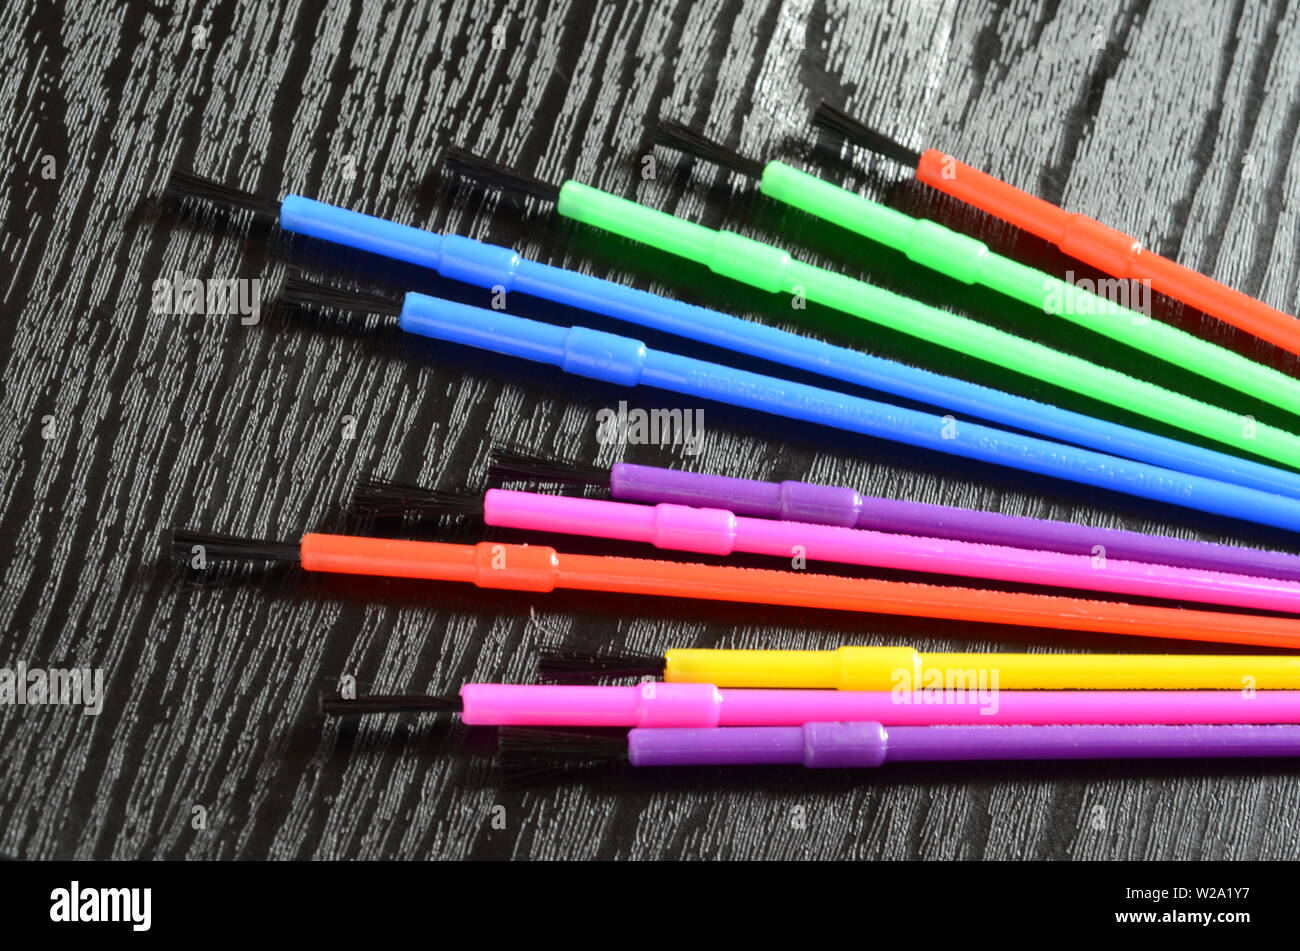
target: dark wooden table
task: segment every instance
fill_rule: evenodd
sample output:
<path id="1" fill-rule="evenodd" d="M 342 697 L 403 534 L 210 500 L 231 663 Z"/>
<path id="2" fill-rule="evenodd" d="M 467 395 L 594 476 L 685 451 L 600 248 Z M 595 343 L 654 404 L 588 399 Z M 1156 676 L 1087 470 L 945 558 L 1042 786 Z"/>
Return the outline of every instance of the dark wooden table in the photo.
<path id="1" fill-rule="evenodd" d="M 439 176 L 440 149 L 454 142 L 556 181 L 571 176 L 697 220 L 778 243 L 814 261 L 1294 429 L 1296 421 L 1006 300 L 928 273 L 893 253 L 757 197 L 749 183 L 658 150 L 652 179 L 643 178 L 647 122 L 661 115 L 686 120 L 754 156 L 789 160 L 911 213 L 934 217 L 1057 274 L 1088 271 L 1007 227 L 907 182 L 900 166 L 814 139 L 808 111 L 825 97 L 914 146 L 937 145 L 1015 184 L 1142 236 L 1153 248 L 1292 312 L 1297 312 L 1297 128 L 1300 123 L 1300 6 L 1293 2 L 969 3 L 503 3 L 69 4 L 18 1 L 0 8 L 0 110 L 8 133 L 1 192 L 4 395 L 2 665 L 103 667 L 108 699 L 100 717 L 51 706 L 0 710 L 0 853 L 28 858 L 1294 858 L 1300 845 L 1300 780 L 1289 765 L 937 765 L 854 775 L 755 769 L 610 776 L 520 791 L 500 791 L 486 767 L 493 735 L 429 718 L 323 723 L 315 699 L 346 673 L 376 690 L 449 692 L 468 680 L 531 681 L 535 645 L 818 647 L 895 641 L 936 650 L 1158 650 L 1166 644 L 979 625 L 610 596 L 517 594 L 269 571 L 217 583 L 176 574 L 163 549 L 170 525 L 273 538 L 343 525 L 339 509 L 355 479 L 372 473 L 442 487 L 479 486 L 494 439 L 602 465 L 622 459 L 745 476 L 851 484 L 879 494 L 1193 537 L 1300 549 L 1281 534 L 708 404 L 704 452 L 694 460 L 654 447 L 597 446 L 594 417 L 599 408 L 695 406 L 664 392 L 625 390 L 453 346 L 413 345 L 394 330 L 295 315 L 270 306 L 287 266 L 391 290 L 420 289 L 482 304 L 486 293 L 429 274 L 158 197 L 173 163 L 275 196 L 290 190 L 404 222 L 513 245 L 534 257 L 1119 420 L 1137 418 L 813 306 L 805 310 L 556 217 L 539 204 L 489 197 Z M 263 279 L 261 320 L 152 313 L 153 282 L 175 277 Z M 514 313 L 636 334 L 656 346 L 760 369 L 760 364 L 516 295 Z M 1156 315 L 1290 371 L 1295 360 L 1159 298 Z M 571 550 L 651 554 L 638 547 L 532 536 Z M 525 538 L 465 524 L 440 534 L 448 539 Z"/>

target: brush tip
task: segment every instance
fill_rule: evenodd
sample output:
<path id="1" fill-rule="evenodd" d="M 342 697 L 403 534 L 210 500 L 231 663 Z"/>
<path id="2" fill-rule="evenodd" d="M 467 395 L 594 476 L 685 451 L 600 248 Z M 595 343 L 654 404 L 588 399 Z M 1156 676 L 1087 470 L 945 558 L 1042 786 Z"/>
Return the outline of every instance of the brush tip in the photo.
<path id="1" fill-rule="evenodd" d="M 297 308 L 328 308 L 356 313 L 379 314 L 391 317 L 400 316 L 404 299 L 383 294 L 356 290 L 308 278 L 296 270 L 291 270 L 282 283 L 278 300 L 282 305 Z"/>
<path id="2" fill-rule="evenodd" d="M 618 766 L 628 762 L 626 733 L 610 736 L 548 729 L 504 727 L 499 730 L 497 762 L 505 787 L 520 788 Z"/>
<path id="3" fill-rule="evenodd" d="M 392 695 L 362 695 L 348 698 L 336 693 L 322 696 L 320 700 L 320 710 L 323 715 L 334 716 L 369 715 L 395 713 L 459 713 L 463 711 L 463 703 L 459 695 L 396 694 Z"/>
<path id="4" fill-rule="evenodd" d="M 354 488 L 348 505 L 355 514 L 373 516 L 481 516 L 483 512 L 483 501 L 481 497 L 469 494 L 430 489 L 407 483 L 370 478 L 359 481 Z"/>
<path id="5" fill-rule="evenodd" d="M 626 734 L 612 736 L 552 729 L 528 727 L 502 727 L 498 733 L 498 753 L 503 764 L 518 765 L 563 762 L 593 762 L 625 760 L 627 756 L 627 743 Z"/>
<path id="6" fill-rule="evenodd" d="M 496 447 L 491 450 L 487 481 L 494 486 L 513 483 L 608 486 L 611 474 L 610 468 L 536 455 L 513 447 Z"/>
<path id="7" fill-rule="evenodd" d="M 705 137 L 701 132 L 675 120 L 660 120 L 653 129 L 653 139 L 656 144 L 714 164 L 754 179 L 762 179 L 764 164 L 754 160 Z"/>
<path id="8" fill-rule="evenodd" d="M 545 683 L 579 683 L 588 681 L 610 679 L 637 679 L 645 677 L 662 678 L 666 669 L 666 659 L 661 655 L 623 650 L 547 646 L 539 648 L 537 656 L 537 679 Z"/>
<path id="9" fill-rule="evenodd" d="M 921 153 L 905 146 L 875 129 L 869 127 L 840 109 L 822 100 L 813 112 L 813 122 L 816 127 L 879 154 L 914 168 L 920 163 Z"/>
<path id="10" fill-rule="evenodd" d="M 282 542 L 200 532 L 181 528 L 172 528 L 166 537 L 165 544 L 174 559 L 200 567 L 211 561 L 270 561 L 298 563 L 300 555 L 299 543 Z"/>
<path id="11" fill-rule="evenodd" d="M 174 168 L 169 175 L 164 191 L 165 195 L 176 200 L 191 198 L 240 210 L 250 211 L 259 217 L 277 221 L 280 213 L 280 202 L 273 198 L 225 184 L 183 169 Z"/>
<path id="12" fill-rule="evenodd" d="M 551 203 L 558 202 L 560 193 L 559 187 L 522 171 L 497 163 L 455 146 L 450 146 L 443 152 L 443 170 L 462 178 L 466 178 L 496 189 L 527 195 Z"/>

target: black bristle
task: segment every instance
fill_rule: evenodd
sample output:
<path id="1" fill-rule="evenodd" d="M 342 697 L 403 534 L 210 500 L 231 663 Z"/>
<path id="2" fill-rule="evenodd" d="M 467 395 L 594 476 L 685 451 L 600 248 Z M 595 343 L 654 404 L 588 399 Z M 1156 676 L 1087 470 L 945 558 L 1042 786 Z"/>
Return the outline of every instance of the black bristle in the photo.
<path id="1" fill-rule="evenodd" d="M 443 165 L 446 170 L 458 176 L 472 179 L 492 188 L 522 193 L 552 203 L 558 202 L 560 188 L 528 174 L 488 160 L 456 147 L 448 147 L 443 154 Z"/>
<path id="2" fill-rule="evenodd" d="M 386 295 L 370 292 L 358 291 L 309 279 L 295 271 L 290 273 L 283 282 L 279 296 L 279 302 L 287 306 L 316 308 L 329 308 L 353 312 L 382 314 L 392 316 L 400 315 L 403 300 Z"/>
<path id="3" fill-rule="evenodd" d="M 193 198 L 237 209 L 250 211 L 259 216 L 268 217 L 273 221 L 278 221 L 281 204 L 279 200 L 243 190 L 185 171 L 173 170 L 165 188 L 165 194 L 175 198 Z"/>
<path id="4" fill-rule="evenodd" d="M 459 713 L 463 711 L 463 703 L 459 695 L 443 696 L 419 694 L 363 695 L 348 699 L 338 694 L 331 694 L 321 698 L 320 707 L 322 714 L 333 716 L 362 715 L 394 713 L 440 713 L 444 712 Z"/>
<path id="5" fill-rule="evenodd" d="M 482 497 L 430 489 L 410 484 L 369 478 L 358 483 L 352 493 L 350 508 L 357 514 L 377 516 L 481 516 L 483 512 Z"/>
<path id="6" fill-rule="evenodd" d="M 578 777 L 586 777 L 598 772 L 614 770 L 626 765 L 626 760 L 606 760 L 586 762 L 573 761 L 533 762 L 498 761 L 494 770 L 498 784 L 505 790 L 519 790 L 559 780 L 569 780 Z"/>
<path id="7" fill-rule="evenodd" d="M 193 556 L 195 546 L 201 546 L 205 560 L 218 561 L 272 561 L 298 563 L 300 555 L 300 545 L 296 543 L 252 539 L 179 529 L 172 529 L 170 537 L 171 555 L 178 561 L 189 561 Z"/>
<path id="8" fill-rule="evenodd" d="M 841 110 L 822 101 L 814 112 L 813 121 L 817 127 L 877 153 L 914 168 L 920 163 L 921 153 L 911 149 L 879 132 L 870 128 Z"/>
<path id="9" fill-rule="evenodd" d="M 608 736 L 547 729 L 507 727 L 500 729 L 498 736 L 499 762 L 505 767 L 553 767 L 568 763 L 592 763 L 625 761 L 627 757 L 627 735 Z"/>
<path id="10" fill-rule="evenodd" d="M 664 656 L 646 653 L 575 647 L 542 647 L 538 649 L 537 680 L 548 683 L 571 683 L 604 679 L 620 678 L 663 677 L 666 663 Z"/>
<path id="11" fill-rule="evenodd" d="M 489 482 L 496 484 L 515 482 L 525 482 L 533 484 L 552 484 L 608 486 L 610 477 L 610 468 L 557 459 L 550 459 L 511 449 L 492 449 L 488 476 Z"/>
<path id="12" fill-rule="evenodd" d="M 764 167 L 762 163 L 745 157 L 706 137 L 701 133 L 675 120 L 661 120 L 655 128 L 653 136 L 655 143 L 720 166 L 754 179 L 761 179 Z"/>
<path id="13" fill-rule="evenodd" d="M 626 734 L 610 736 L 531 728 L 507 728 L 499 729 L 497 763 L 505 786 L 512 788 L 528 786 L 593 770 L 620 766 L 628 762 Z"/>

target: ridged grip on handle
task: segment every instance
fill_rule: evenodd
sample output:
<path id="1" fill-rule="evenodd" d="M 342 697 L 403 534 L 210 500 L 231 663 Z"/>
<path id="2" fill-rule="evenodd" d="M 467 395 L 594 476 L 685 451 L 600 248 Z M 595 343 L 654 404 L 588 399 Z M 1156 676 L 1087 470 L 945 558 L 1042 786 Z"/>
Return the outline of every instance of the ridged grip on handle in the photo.
<path id="1" fill-rule="evenodd" d="M 634 729 L 628 733 L 628 760 L 635 766 L 736 765 L 749 764 L 801 764 L 814 768 L 876 767 L 885 761 L 887 741 L 885 728 L 880 723 L 810 723 L 795 727 L 726 728 L 709 730 L 686 729 L 673 731 Z"/>
<path id="2" fill-rule="evenodd" d="M 864 504 L 863 497 L 855 490 L 845 487 L 821 486 L 803 482 L 787 481 L 776 483 L 707 474 L 700 474 L 618 462 L 611 468 L 610 493 L 621 500 L 649 503 L 674 502 L 689 506 L 725 508 L 737 515 L 850 527 L 856 526 Z"/>
<path id="3" fill-rule="evenodd" d="M 733 552 L 736 535 L 736 518 L 731 512 L 718 509 L 695 508 L 663 503 L 653 506 L 630 505 L 626 503 L 498 489 L 490 489 L 484 495 L 484 520 L 489 525 L 539 531 L 555 531 L 588 536 L 650 543 L 662 549 L 724 555 Z"/>
<path id="4" fill-rule="evenodd" d="M 539 592 L 554 591 L 560 577 L 557 551 L 545 546 L 511 545 L 487 542 L 469 545 L 309 533 L 302 537 L 300 553 L 302 568 L 313 571 L 432 580 L 467 582 L 480 587 Z"/>

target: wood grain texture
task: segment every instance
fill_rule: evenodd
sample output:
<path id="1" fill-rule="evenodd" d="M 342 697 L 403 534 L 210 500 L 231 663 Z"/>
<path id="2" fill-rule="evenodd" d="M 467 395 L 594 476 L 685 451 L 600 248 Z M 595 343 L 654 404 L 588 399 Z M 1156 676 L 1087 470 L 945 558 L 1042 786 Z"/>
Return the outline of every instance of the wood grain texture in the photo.
<path id="1" fill-rule="evenodd" d="M 628 391 L 499 358 L 271 311 L 252 327 L 227 318 L 151 314 L 151 284 L 161 276 L 264 279 L 268 301 L 290 262 L 312 272 L 483 303 L 485 294 L 416 270 L 251 225 L 246 219 L 157 201 L 172 163 L 272 194 L 294 191 L 393 219 L 513 245 L 526 255 L 1128 422 L 1134 418 L 913 340 L 727 284 L 698 268 L 558 220 L 545 209 L 443 183 L 435 167 L 441 147 L 454 142 L 555 180 L 570 176 L 784 246 L 814 261 L 1293 428 L 1295 420 L 1007 302 L 922 271 L 897 255 L 754 197 L 750 184 L 659 152 L 646 179 L 646 121 L 663 114 L 689 121 L 752 154 L 794 161 L 911 213 L 929 215 L 1058 274 L 1082 268 L 1001 224 L 906 182 L 900 168 L 856 150 L 813 145 L 807 113 L 824 96 L 913 145 L 937 145 L 1018 185 L 1143 237 L 1152 247 L 1293 313 L 1300 309 L 1300 6 L 1294 2 L 888 2 L 426 3 L 14 3 L 0 4 L 0 119 L 7 132 L 0 195 L 4 462 L 0 664 L 104 667 L 109 697 L 99 718 L 56 707 L 0 709 L 0 853 L 31 858 L 1295 858 L 1300 847 L 1300 779 L 1287 765 L 1054 765 L 906 767 L 853 777 L 796 770 L 694 770 L 503 793 L 481 767 L 492 736 L 429 719 L 325 725 L 314 698 L 345 672 L 378 689 L 447 691 L 468 680 L 530 680 L 532 647 L 554 638 L 659 650 L 672 645 L 798 647 L 902 641 L 927 649 L 1153 649 L 1149 642 L 953 623 L 572 595 L 540 596 L 275 573 L 219 585 L 179 580 L 160 549 L 171 524 L 272 537 L 333 525 L 353 479 L 372 473 L 448 487 L 478 484 L 493 438 L 590 461 L 684 462 L 652 447 L 597 447 L 594 417 L 600 407 L 690 405 L 665 393 Z M 701 471 L 853 484 L 880 494 L 1172 534 L 1297 548 L 1287 536 L 708 404 Z M 1292 372 L 1295 360 L 1165 300 L 1157 315 Z M 627 332 L 613 322 L 516 296 L 515 313 Z M 717 358 L 709 348 L 632 330 L 655 346 Z M 561 539 L 564 549 L 629 552 L 637 549 Z M 207 810 L 207 829 L 192 828 L 193 806 Z"/>

